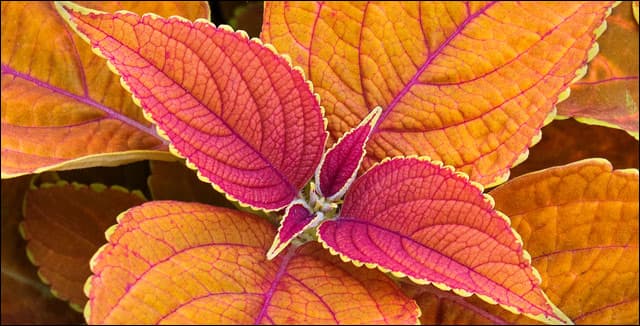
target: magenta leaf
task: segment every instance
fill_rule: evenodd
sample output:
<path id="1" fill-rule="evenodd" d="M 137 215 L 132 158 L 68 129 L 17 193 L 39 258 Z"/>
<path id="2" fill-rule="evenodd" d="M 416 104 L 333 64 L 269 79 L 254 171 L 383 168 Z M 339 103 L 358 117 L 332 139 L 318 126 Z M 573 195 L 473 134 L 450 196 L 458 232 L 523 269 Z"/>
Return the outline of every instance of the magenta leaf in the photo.
<path id="1" fill-rule="evenodd" d="M 425 158 L 395 158 L 374 166 L 355 181 L 347 192 L 339 215 L 336 219 L 324 221 L 318 228 L 318 240 L 334 254 L 338 254 L 346 261 L 351 260 L 357 265 L 365 264 L 369 268 L 377 267 L 398 276 L 406 276 L 420 284 L 431 283 L 442 289 L 453 289 L 457 294 L 466 295 L 476 294 L 482 299 L 547 322 L 569 322 L 568 318 L 551 303 L 540 288 L 539 273 L 531 266 L 530 255 L 523 250 L 519 235 L 511 228 L 507 217 L 493 209 L 493 201 L 491 197 L 482 193 L 482 186 L 469 180 L 467 175 L 453 170 L 450 166 L 443 167 L 441 162 L 432 162 Z"/>
<path id="2" fill-rule="evenodd" d="M 315 179 L 318 189 L 320 195 L 330 200 L 341 198 L 355 178 L 359 169 L 366 152 L 365 148 L 368 140 L 379 118 L 382 111 L 381 107 L 375 107 L 363 120 L 360 124 L 341 137 L 336 144 L 326 152 L 316 172 Z"/>
<path id="3" fill-rule="evenodd" d="M 323 218 L 322 212 L 313 213 L 311 209 L 305 201 L 301 200 L 295 200 L 287 207 L 284 216 L 281 221 L 281 225 L 275 237 L 272 245 L 267 254 L 267 258 L 270 260 L 274 258 L 297 236 L 309 228 L 316 226 L 319 221 Z"/>
<path id="4" fill-rule="evenodd" d="M 172 153 L 187 159 L 187 166 L 198 170 L 199 177 L 230 197 L 246 205 L 265 210 L 277 210 L 287 206 L 310 179 L 321 159 L 326 139 L 325 124 L 318 101 L 301 69 L 292 67 L 288 59 L 275 53 L 274 47 L 263 45 L 259 39 L 250 39 L 243 31 L 235 32 L 225 25 L 217 27 L 205 20 L 189 21 L 179 17 L 164 18 L 151 14 L 140 16 L 125 11 L 108 14 L 66 3 L 57 5 L 59 12 L 109 63 L 122 78 L 124 86 L 131 91 L 135 102 L 140 104 L 148 118 L 156 123 L 161 135 L 170 140 Z"/>

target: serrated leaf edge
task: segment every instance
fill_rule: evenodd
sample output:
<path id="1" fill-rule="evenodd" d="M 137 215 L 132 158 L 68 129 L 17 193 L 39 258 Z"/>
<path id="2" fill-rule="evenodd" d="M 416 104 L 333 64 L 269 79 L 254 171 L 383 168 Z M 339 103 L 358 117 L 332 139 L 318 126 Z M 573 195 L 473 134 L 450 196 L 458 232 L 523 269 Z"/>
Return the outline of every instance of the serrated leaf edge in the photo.
<path id="1" fill-rule="evenodd" d="M 535 267 L 531 264 L 531 255 L 524 249 L 522 238 L 518 233 L 511 225 L 511 221 L 509 217 L 503 213 L 495 209 L 495 201 L 491 195 L 483 193 L 484 189 L 482 184 L 470 180 L 468 175 L 461 171 L 456 171 L 454 167 L 450 165 L 444 165 L 441 161 L 433 160 L 427 156 L 410 155 L 403 157 L 388 157 L 379 162 L 375 163 L 365 174 L 372 170 L 376 167 L 390 161 L 395 160 L 416 159 L 420 161 L 426 161 L 440 167 L 451 171 L 454 178 L 468 182 L 477 189 L 484 199 L 498 215 L 501 218 L 506 222 L 522 251 L 522 256 L 529 264 L 538 287 L 541 283 L 541 278 L 539 273 Z M 467 297 L 474 294 L 484 301 L 491 304 L 498 304 L 495 300 L 485 295 L 467 291 L 463 289 L 452 288 L 443 283 L 433 282 L 427 279 L 419 278 L 411 276 L 399 271 L 388 269 L 376 263 L 363 262 L 349 257 L 339 252 L 329 245 L 321 236 L 319 231 L 321 224 L 316 231 L 317 241 L 334 256 L 338 256 L 343 262 L 349 262 L 358 267 L 364 266 L 370 269 L 377 269 L 382 272 L 386 273 L 398 278 L 407 278 L 413 282 L 420 285 L 431 284 L 444 291 L 452 290 L 455 294 Z M 515 314 L 524 314 L 524 315 L 547 324 L 556 324 L 561 321 L 567 324 L 574 324 L 548 297 L 541 288 L 540 291 L 551 309 L 560 319 L 546 317 L 544 314 L 536 315 L 520 312 L 515 307 L 500 303 L 499 305 L 509 311 Z"/>
<path id="2" fill-rule="evenodd" d="M 45 182 L 36 187 L 35 182 L 38 179 L 39 175 L 35 175 L 30 179 L 29 190 L 34 190 L 66 187 L 71 185 L 76 190 L 86 188 L 98 193 L 107 190 L 112 190 L 127 193 L 138 197 L 144 201 L 148 200 L 140 190 L 128 190 L 127 188 L 117 185 L 107 186 L 101 183 L 93 183 L 88 185 L 76 182 L 69 183 L 67 180 L 60 179 L 55 182 Z M 70 301 L 69 299 L 61 297 L 59 293 L 52 288 L 50 282 L 40 272 L 40 265 L 35 258 L 29 248 L 28 244 L 31 238 L 27 239 L 29 231 L 25 228 L 24 219 L 27 202 L 26 193 L 23 200 L 22 211 L 23 219 L 19 224 L 19 232 L 23 240 L 27 241 L 27 246 L 25 246 L 26 255 L 32 265 L 38 268 L 37 270 L 37 274 L 41 281 L 48 287 L 51 294 L 58 299 L 65 301 L 74 310 L 78 312 L 83 312 L 83 308 L 79 305 Z M 87 283 L 86 281 L 83 290 L 86 296 L 87 292 L 88 294 Z M 96 254 L 90 260 L 92 262 Z M 91 269 L 93 273 L 92 265 L 90 264 Z M 98 251 L 102 249 L 101 247 Z"/>
<path id="3" fill-rule="evenodd" d="M 582 65 L 575 71 L 575 77 L 567 84 L 565 89 L 559 93 L 551 111 L 547 116 L 542 124 L 538 129 L 538 133 L 533 137 L 528 147 L 524 149 L 507 169 L 505 173 L 496 177 L 493 181 L 486 184 L 487 188 L 498 186 L 508 180 L 512 169 L 526 160 L 529 156 L 530 148 L 536 145 L 540 140 L 542 136 L 542 128 L 546 126 L 556 118 L 557 114 L 557 105 L 561 102 L 567 99 L 570 95 L 571 90 L 570 89 L 571 85 L 583 78 L 586 74 L 588 70 L 588 65 L 597 54 L 599 50 L 599 46 L 597 40 L 604 32 L 607 28 L 607 24 L 606 19 L 612 14 L 612 8 L 616 7 L 621 2 L 617 2 L 612 4 L 607 10 L 604 16 L 603 21 L 593 32 L 592 46 L 588 51 Z"/>
<path id="4" fill-rule="evenodd" d="M 119 76 L 121 85 L 126 91 L 130 93 L 133 101 L 137 106 L 141 108 L 145 119 L 152 123 L 159 136 L 169 142 L 169 152 L 180 159 L 184 159 L 187 167 L 195 171 L 199 180 L 211 184 L 214 189 L 224 195 L 226 199 L 237 203 L 241 206 L 256 210 L 267 212 L 277 211 L 287 206 L 287 205 L 270 209 L 259 207 L 243 202 L 232 195 L 223 190 L 220 186 L 201 174 L 200 170 L 187 158 L 180 153 L 173 145 L 171 141 L 166 134 L 146 110 L 142 107 L 141 102 L 133 93 L 122 77 L 108 60 L 106 60 L 108 68 L 116 75 Z M 325 109 L 320 103 L 320 95 L 314 92 L 312 82 L 307 79 L 302 68 L 293 65 L 288 55 L 279 55 L 274 46 L 268 43 L 264 43 L 258 38 L 249 38 L 247 33 L 243 30 L 234 31 L 232 27 L 228 25 L 221 24 L 217 26 L 210 21 L 200 18 L 192 21 L 180 16 L 169 16 L 167 20 L 173 19 L 190 24 L 192 26 L 197 23 L 201 23 L 209 26 L 215 29 L 219 29 L 230 33 L 239 35 L 241 39 L 259 44 L 274 53 L 277 58 L 284 60 L 293 71 L 297 71 L 302 79 L 305 80 L 313 97 L 314 97 L 320 109 L 324 126 L 325 138 L 325 145 L 321 148 L 325 148 L 328 137 L 328 133 L 327 129 L 328 121 L 325 115 Z M 100 49 L 92 45 L 90 40 L 81 32 L 77 28 L 77 24 L 74 23 L 67 12 L 61 7 L 66 6 L 82 14 L 106 14 L 103 12 L 83 7 L 71 2 L 65 1 L 60 2 L 56 1 L 56 9 L 63 18 L 71 27 L 84 41 L 91 45 L 92 51 L 101 58 L 107 59 Z M 146 16 L 156 19 L 164 19 L 160 16 L 153 13 L 147 13 L 141 16 L 129 11 L 123 10 L 112 13 L 126 15 L 131 14 L 140 17 L 141 20 Z"/>
<path id="5" fill-rule="evenodd" d="M 7 179 L 14 178 L 25 175 L 37 174 L 49 171 L 60 171 L 95 167 L 99 166 L 104 167 L 120 166 L 121 165 L 144 160 L 176 161 L 173 155 L 166 151 L 148 150 L 129 150 L 131 151 L 112 152 L 87 155 L 54 164 L 36 168 L 32 171 L 11 173 L 5 172 L 1 172 L 1 179 Z"/>
<path id="6" fill-rule="evenodd" d="M 290 244 L 292 240 L 302 233 L 308 229 L 310 225 L 314 224 L 314 222 L 319 221 L 322 217 L 322 215 L 314 214 L 314 217 L 312 219 L 304 228 L 297 232 L 286 241 L 282 242 L 279 240 L 281 231 L 284 225 L 285 220 L 286 220 L 290 210 L 293 206 L 299 204 L 303 206 L 308 212 L 312 212 L 312 210 L 304 200 L 300 199 L 296 199 L 290 203 L 287 207 L 281 220 L 272 244 L 266 254 L 267 260 L 272 260 L 283 250 Z"/>

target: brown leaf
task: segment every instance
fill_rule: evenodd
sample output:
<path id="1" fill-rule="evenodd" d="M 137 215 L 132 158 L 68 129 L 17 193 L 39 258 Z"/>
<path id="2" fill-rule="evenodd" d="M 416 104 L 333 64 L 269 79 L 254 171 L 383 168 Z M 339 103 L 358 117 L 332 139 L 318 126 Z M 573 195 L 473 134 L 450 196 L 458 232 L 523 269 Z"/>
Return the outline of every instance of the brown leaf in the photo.
<path id="1" fill-rule="evenodd" d="M 140 192 L 130 192 L 119 186 L 107 187 L 101 184 L 82 185 L 77 183 L 70 184 L 62 180 L 55 183 L 43 183 L 39 188 L 33 187 L 26 193 L 24 208 L 24 221 L 21 225 L 24 236 L 28 241 L 27 250 L 33 263 L 39 266 L 39 273 L 45 281 L 51 285 L 52 290 L 60 299 L 67 300 L 78 310 L 82 309 L 87 300 L 83 292 L 84 283 L 91 273 L 89 267 L 89 259 L 105 241 L 104 231 L 116 222 L 116 216 L 123 211 L 144 202 L 144 198 Z"/>
<path id="2" fill-rule="evenodd" d="M 31 264 L 27 258 L 25 248 L 26 242 L 19 236 L 18 225 L 22 217 L 22 201 L 29 184 L 30 177 L 25 176 L 8 180 L 2 180 L 1 194 L 2 200 L 2 250 L 1 305 L 0 322 L 4 324 L 46 323 L 69 324 L 77 324 L 83 321 L 82 315 L 73 310 L 65 303 L 54 297 L 50 292 L 48 287 L 42 283 L 36 272 L 36 267 Z"/>
<path id="3" fill-rule="evenodd" d="M 603 125 L 623 129 L 638 139 L 638 106 L 639 98 L 638 87 L 639 65 L 638 57 L 639 49 L 639 32 L 638 25 L 633 16 L 631 2 L 627 1 L 614 8 L 611 16 L 607 18 L 607 29 L 598 41 L 600 52 L 589 65 L 587 75 L 571 87 L 571 96 L 565 101 L 557 105 L 558 115 L 568 117 L 574 117 L 584 123 Z"/>
<path id="4" fill-rule="evenodd" d="M 555 121 L 542 129 L 543 133 L 541 141 L 530 150 L 529 157 L 521 164 L 512 169 L 512 178 L 528 173 L 555 166 L 562 165 L 588 158 L 599 157 L 607 159 L 617 168 L 638 168 L 638 141 L 622 130 L 580 123 L 573 119 Z"/>
<path id="5" fill-rule="evenodd" d="M 181 162 L 150 161 L 151 174 L 148 178 L 148 184 L 153 200 L 175 200 L 189 202 L 199 202 L 219 206 L 232 208 L 235 206 L 225 198 L 224 195 L 215 190 L 211 185 L 198 179 L 195 171 L 188 168 Z"/>

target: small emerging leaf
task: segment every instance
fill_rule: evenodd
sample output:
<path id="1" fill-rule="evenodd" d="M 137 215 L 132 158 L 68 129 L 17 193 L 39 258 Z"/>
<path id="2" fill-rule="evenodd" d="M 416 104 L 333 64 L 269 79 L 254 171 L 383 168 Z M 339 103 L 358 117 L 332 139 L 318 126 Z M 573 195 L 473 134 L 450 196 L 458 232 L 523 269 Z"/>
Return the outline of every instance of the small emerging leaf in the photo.
<path id="1" fill-rule="evenodd" d="M 366 153 L 366 144 L 381 114 L 381 108 L 377 107 L 357 126 L 342 136 L 325 154 L 316 172 L 315 179 L 320 194 L 330 200 L 341 198 L 355 178 Z"/>
<path id="2" fill-rule="evenodd" d="M 569 322 L 565 315 L 553 305 L 539 287 L 540 281 L 538 273 L 531 266 L 529 256 L 523 249 L 521 239 L 509 225 L 508 218 L 494 209 L 492 198 L 482 194 L 481 186 L 468 180 L 465 174 L 455 173 L 451 167 L 417 158 L 396 158 L 376 165 L 356 180 L 345 196 L 344 203 L 337 219 L 323 222 L 318 229 L 319 240 L 334 253 L 340 254 L 343 259 L 388 271 L 395 275 L 408 277 L 420 284 L 432 283 L 441 289 L 450 290 L 465 296 L 476 294 L 484 300 L 502 305 L 512 310 L 549 322 Z"/>
<path id="3" fill-rule="evenodd" d="M 194 203 L 155 201 L 134 208 L 122 214 L 118 219 L 119 223 L 109 234 L 109 243 L 100 249 L 91 264 L 94 274 L 88 282 L 87 293 L 90 299 L 85 311 L 88 323 L 129 323 L 152 324 L 158 323 L 199 324 L 336 324 L 340 323 L 395 324 L 416 324 L 419 313 L 414 302 L 403 296 L 391 280 L 379 273 L 357 269 L 331 256 L 315 242 L 293 249 L 271 261 L 266 260 L 264 254 L 275 232 L 269 223 L 251 214 Z"/>
<path id="4" fill-rule="evenodd" d="M 281 221 L 281 225 L 275 237 L 272 245 L 267 254 L 267 258 L 270 260 L 280 253 L 292 240 L 294 238 L 319 221 L 322 217 L 321 213 L 313 213 L 304 200 L 295 200 L 287 208 Z"/>

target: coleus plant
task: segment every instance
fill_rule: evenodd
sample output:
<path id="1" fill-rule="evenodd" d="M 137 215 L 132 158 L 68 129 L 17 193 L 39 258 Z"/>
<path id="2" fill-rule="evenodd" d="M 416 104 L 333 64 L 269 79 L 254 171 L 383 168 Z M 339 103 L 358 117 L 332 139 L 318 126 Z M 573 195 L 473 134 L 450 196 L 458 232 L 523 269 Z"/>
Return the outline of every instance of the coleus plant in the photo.
<path id="1" fill-rule="evenodd" d="M 415 323 L 421 312 L 383 273 L 358 269 L 327 254 L 313 239 L 346 262 L 373 267 L 420 284 L 428 283 L 465 297 L 475 293 L 481 299 L 546 322 L 567 323 L 572 321 L 549 300 L 540 287 L 541 278 L 506 216 L 495 209 L 493 200 L 482 188 L 505 181 L 510 167 L 525 159 L 528 147 L 538 140 L 540 127 L 552 119 L 556 102 L 567 97 L 567 86 L 585 73 L 584 64 L 595 55 L 594 46 L 612 3 L 519 6 L 511 3 L 430 5 L 416 3 L 393 6 L 388 4 L 266 3 L 262 41 L 207 21 L 120 12 L 109 14 L 66 3 L 56 5 L 60 15 L 110 64 L 147 118 L 157 124 L 159 139 L 144 124 L 121 118 L 114 120 L 147 132 L 152 149 L 167 147 L 198 172 L 198 176 L 235 201 L 257 210 L 282 212 L 278 232 L 265 221 L 250 214 L 198 204 L 158 201 L 133 208 L 119 215 L 118 225 L 106 231 L 109 242 L 91 260 L 92 277 L 87 281 L 85 315 L 89 323 L 142 322 Z M 633 208 L 634 183 L 637 198 L 637 171 L 611 171 L 605 162 L 595 160 L 530 177 L 544 180 L 550 172 L 569 178 L 579 175 L 589 180 L 622 179 L 625 201 Z M 637 256 L 636 223 L 620 239 Z M 3 94 L 5 75 L 28 80 L 3 60 Z M 96 159 L 90 155 L 61 163 L 75 168 Z M 305 76 L 305 71 L 323 100 L 324 110 Z M 18 164 L 2 171 L 7 175 L 26 166 Z M 534 15 L 538 22 L 512 20 Z M 77 101 L 89 104 L 87 93 Z M 418 303 L 425 293 L 417 290 Z"/>

